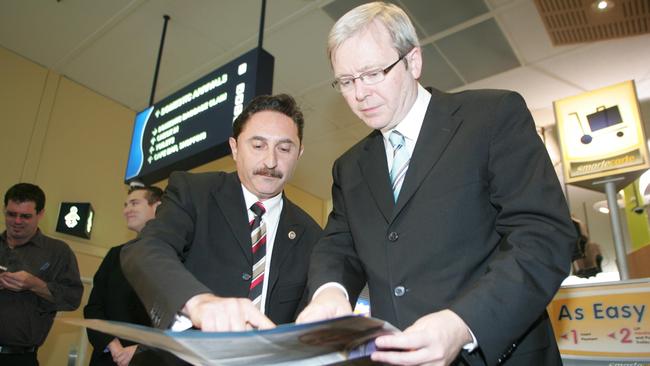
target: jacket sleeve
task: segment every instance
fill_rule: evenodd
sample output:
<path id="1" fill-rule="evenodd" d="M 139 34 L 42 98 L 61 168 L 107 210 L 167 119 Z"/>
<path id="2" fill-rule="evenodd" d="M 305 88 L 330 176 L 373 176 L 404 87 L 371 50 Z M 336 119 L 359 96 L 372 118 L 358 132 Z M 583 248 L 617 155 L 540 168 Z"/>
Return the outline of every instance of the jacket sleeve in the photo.
<path id="1" fill-rule="evenodd" d="M 532 118 L 521 96 L 515 93 L 501 94 L 494 115 L 485 116 L 491 132 L 488 162 L 489 199 L 497 211 L 495 227 L 501 239 L 489 261 L 486 271 L 471 289 L 458 295 L 450 308 L 464 320 L 477 338 L 480 349 L 489 364 L 494 364 L 507 348 L 517 341 L 541 315 L 569 272 L 572 248 L 576 238 L 575 230 L 571 222 L 565 199 L 547 152 L 536 132 Z"/>
<path id="2" fill-rule="evenodd" d="M 328 218 L 323 236 L 316 245 L 312 253 L 309 274 L 309 300 L 313 296 L 315 291 L 324 284 L 330 282 L 335 282 L 344 286 L 348 292 L 350 303 L 354 307 L 358 296 L 365 284 L 367 279 L 359 258 L 355 250 L 352 234 L 347 220 L 345 203 L 340 184 L 340 161 L 335 161 L 332 171 L 333 181 L 332 190 L 333 208 Z"/>
<path id="3" fill-rule="evenodd" d="M 196 220 L 196 210 L 190 193 L 189 174 L 177 172 L 171 175 L 161 204 L 157 210 L 155 219 L 149 221 L 138 237 L 126 245 L 121 252 L 121 264 L 125 276 L 132 286 L 148 312 L 154 327 L 169 328 L 172 324 L 175 316 L 189 299 L 198 294 L 211 292 L 208 288 L 196 279 L 183 265 L 183 255 L 191 249 L 194 236 L 194 224 Z M 201 189 L 193 185 L 192 190 Z"/>
<path id="4" fill-rule="evenodd" d="M 91 291 L 87 305 L 84 308 L 84 318 L 89 319 L 95 319 L 110 320 L 107 315 L 106 308 L 109 302 L 109 294 L 108 281 L 109 273 L 114 270 L 116 266 L 119 266 L 119 251 L 115 250 L 117 248 L 111 248 L 100 265 L 93 279 L 93 287 Z M 110 335 L 87 328 L 87 334 L 89 340 L 96 352 L 102 352 L 106 347 L 115 337 Z"/>

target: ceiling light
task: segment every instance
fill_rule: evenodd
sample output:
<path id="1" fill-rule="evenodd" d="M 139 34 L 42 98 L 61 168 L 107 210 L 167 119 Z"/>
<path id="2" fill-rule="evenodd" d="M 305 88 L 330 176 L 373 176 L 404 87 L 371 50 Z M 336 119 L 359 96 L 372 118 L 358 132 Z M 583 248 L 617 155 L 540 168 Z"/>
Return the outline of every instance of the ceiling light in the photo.
<path id="1" fill-rule="evenodd" d="M 552 41 L 555 46 L 613 39 L 650 33 L 650 27 L 644 26 L 650 23 L 650 14 L 647 10 L 647 6 L 636 5 L 647 1 L 633 0 L 534 0 L 537 9 L 541 16 L 547 31 Z"/>
<path id="2" fill-rule="evenodd" d="M 610 0 L 599 0 L 592 3 L 592 7 L 595 11 L 599 12 L 603 12 L 608 11 L 614 6 L 614 3 Z"/>

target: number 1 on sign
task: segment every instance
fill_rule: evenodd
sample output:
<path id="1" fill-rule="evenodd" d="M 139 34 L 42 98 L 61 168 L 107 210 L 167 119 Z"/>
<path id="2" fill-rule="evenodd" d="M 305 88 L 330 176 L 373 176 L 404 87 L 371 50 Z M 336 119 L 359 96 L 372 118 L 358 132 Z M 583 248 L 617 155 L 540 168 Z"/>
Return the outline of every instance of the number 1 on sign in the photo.
<path id="1" fill-rule="evenodd" d="M 571 330 L 570 333 L 571 333 L 573 338 L 573 342 L 574 344 L 578 344 L 578 340 L 577 333 L 575 329 Z"/>

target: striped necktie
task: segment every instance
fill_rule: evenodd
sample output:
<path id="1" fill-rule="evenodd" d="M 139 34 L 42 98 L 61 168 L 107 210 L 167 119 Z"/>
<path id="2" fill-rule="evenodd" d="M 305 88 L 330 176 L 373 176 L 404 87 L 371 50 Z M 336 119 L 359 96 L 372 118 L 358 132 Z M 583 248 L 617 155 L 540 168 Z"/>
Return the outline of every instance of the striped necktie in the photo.
<path id="1" fill-rule="evenodd" d="M 390 172 L 390 176 L 394 198 L 395 203 L 396 202 L 410 161 L 410 156 L 405 145 L 405 137 L 399 132 L 393 129 L 389 136 L 389 140 L 393 148 L 393 160 Z"/>
<path id="2" fill-rule="evenodd" d="M 253 274 L 249 289 L 249 298 L 258 309 L 261 309 L 262 297 L 262 291 L 264 282 L 264 278 L 266 246 L 266 226 L 264 221 L 262 221 L 262 215 L 267 211 L 261 202 L 256 202 L 249 209 L 255 214 L 254 219 L 250 222 L 253 260 L 253 266 L 252 270 Z"/>

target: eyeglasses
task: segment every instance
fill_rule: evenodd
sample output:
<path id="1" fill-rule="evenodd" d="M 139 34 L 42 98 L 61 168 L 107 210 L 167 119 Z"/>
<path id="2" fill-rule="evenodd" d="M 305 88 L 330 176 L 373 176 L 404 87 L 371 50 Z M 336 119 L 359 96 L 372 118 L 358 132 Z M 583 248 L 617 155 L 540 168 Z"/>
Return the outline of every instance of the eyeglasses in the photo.
<path id="1" fill-rule="evenodd" d="M 33 214 L 29 214 L 19 213 L 11 211 L 5 210 L 5 216 L 10 218 L 14 219 L 19 217 L 24 220 L 29 220 L 34 216 Z"/>
<path id="2" fill-rule="evenodd" d="M 372 85 L 377 84 L 383 81 L 388 73 L 401 61 L 406 57 L 407 53 L 399 58 L 399 59 L 390 65 L 383 69 L 377 69 L 368 71 L 363 73 L 356 77 L 350 76 L 345 76 L 337 79 L 333 81 L 331 85 L 335 89 L 340 92 L 347 92 L 353 89 L 355 84 L 355 80 L 359 79 L 365 85 Z"/>

